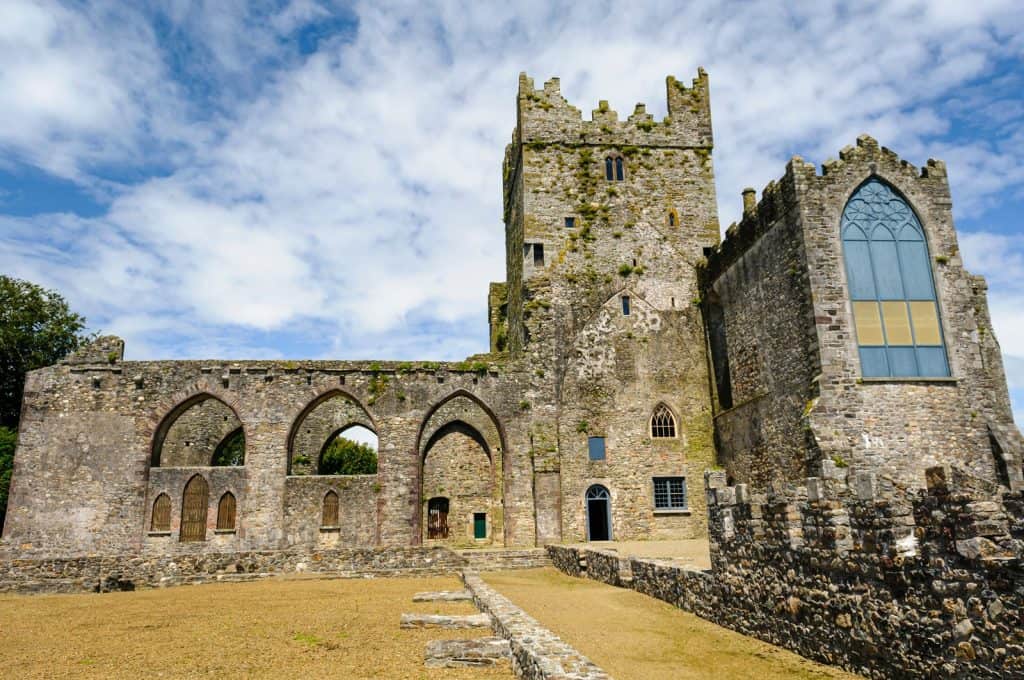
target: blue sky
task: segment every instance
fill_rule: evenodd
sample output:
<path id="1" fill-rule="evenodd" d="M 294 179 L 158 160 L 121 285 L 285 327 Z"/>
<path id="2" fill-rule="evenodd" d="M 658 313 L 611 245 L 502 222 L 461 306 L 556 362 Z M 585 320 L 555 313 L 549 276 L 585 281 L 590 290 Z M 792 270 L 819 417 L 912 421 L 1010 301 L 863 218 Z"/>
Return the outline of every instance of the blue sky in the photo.
<path id="1" fill-rule="evenodd" d="M 1024 414 L 1024 172 L 1024 19 L 1017 0 L 816 2 L 483 3 L 293 2 L 66 2 L 5 0 L 0 38 L 0 271 L 56 288 L 99 330 L 126 338 L 128 358 L 233 357 L 459 358 L 486 349 L 486 283 L 505 276 L 499 164 L 514 123 L 514 97 L 520 70 L 538 79 L 560 75 L 565 96 L 585 112 L 605 98 L 621 113 L 644 101 L 656 116 L 664 115 L 664 77 L 670 73 L 687 82 L 702 64 L 711 75 L 718 199 L 723 228 L 740 213 L 739 190 L 777 178 L 793 153 L 820 164 L 865 131 L 918 166 L 931 156 L 948 162 L 965 264 L 989 280 L 991 306 L 1020 423 Z"/>

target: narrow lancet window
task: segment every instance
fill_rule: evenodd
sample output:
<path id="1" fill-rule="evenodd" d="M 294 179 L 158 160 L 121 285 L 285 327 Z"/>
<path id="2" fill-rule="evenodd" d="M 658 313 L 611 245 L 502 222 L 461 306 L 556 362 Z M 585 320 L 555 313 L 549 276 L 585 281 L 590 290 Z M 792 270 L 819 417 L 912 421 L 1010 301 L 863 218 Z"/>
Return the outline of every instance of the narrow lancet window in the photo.
<path id="1" fill-rule="evenodd" d="M 670 410 L 664 404 L 660 404 L 655 410 L 652 416 L 651 423 L 651 434 L 652 438 L 674 438 L 676 435 L 676 427 L 674 417 Z"/>

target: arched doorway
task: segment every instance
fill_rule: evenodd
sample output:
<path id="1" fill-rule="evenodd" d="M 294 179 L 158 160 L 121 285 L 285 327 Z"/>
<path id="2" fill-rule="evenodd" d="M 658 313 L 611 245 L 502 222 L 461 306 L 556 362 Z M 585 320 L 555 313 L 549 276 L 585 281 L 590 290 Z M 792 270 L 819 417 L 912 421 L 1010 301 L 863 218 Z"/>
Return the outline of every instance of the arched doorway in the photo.
<path id="1" fill-rule="evenodd" d="M 200 475 L 194 475 L 185 487 L 183 496 L 182 515 L 179 539 L 181 542 L 204 541 L 206 536 L 206 526 L 207 522 L 209 489 L 206 479 Z"/>
<path id="2" fill-rule="evenodd" d="M 586 493 L 587 529 L 587 541 L 606 541 L 611 540 L 611 505 L 609 492 L 603 485 L 592 485 Z"/>

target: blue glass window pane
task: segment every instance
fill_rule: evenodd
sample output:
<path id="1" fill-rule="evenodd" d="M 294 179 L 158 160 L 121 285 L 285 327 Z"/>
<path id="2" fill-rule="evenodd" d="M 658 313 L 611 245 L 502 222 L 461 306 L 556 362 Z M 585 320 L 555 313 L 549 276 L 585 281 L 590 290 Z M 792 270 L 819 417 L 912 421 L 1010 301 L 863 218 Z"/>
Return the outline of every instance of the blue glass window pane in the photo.
<path id="1" fill-rule="evenodd" d="M 949 369 L 944 347 L 917 347 L 917 357 L 921 376 L 930 377 L 949 377 Z"/>
<path id="2" fill-rule="evenodd" d="M 618 157 L 615 159 L 616 175 L 616 180 L 620 181 L 624 180 L 624 163 L 622 157 Z"/>
<path id="3" fill-rule="evenodd" d="M 867 237 L 861 229 L 854 225 L 847 225 L 843 232 L 843 240 L 855 240 L 866 241 Z"/>
<path id="4" fill-rule="evenodd" d="M 896 300 L 904 298 L 896 246 L 895 241 L 881 241 L 871 240 L 870 245 L 871 258 L 873 262 L 879 300 Z"/>
<path id="5" fill-rule="evenodd" d="M 907 299 L 924 300 L 934 299 L 934 289 L 932 283 L 930 267 L 926 248 L 923 241 L 900 241 L 899 248 Z"/>
<path id="6" fill-rule="evenodd" d="M 885 347 L 860 347 L 860 354 L 862 370 L 863 377 L 890 377 Z"/>
<path id="7" fill-rule="evenodd" d="M 914 347 L 888 347 L 888 357 L 892 376 L 901 377 L 915 377 L 919 375 L 916 360 Z"/>
<path id="8" fill-rule="evenodd" d="M 605 161 L 606 180 L 613 180 L 613 162 L 611 157 L 607 157 Z"/>
<path id="9" fill-rule="evenodd" d="M 605 459 L 605 437 L 588 437 L 588 445 L 589 459 L 593 461 L 601 460 Z"/>
<path id="10" fill-rule="evenodd" d="M 876 299 L 874 282 L 868 241 L 850 241 L 845 244 L 845 257 L 851 298 L 855 300 L 867 300 Z"/>
<path id="11" fill-rule="evenodd" d="M 621 296 L 622 309 L 622 313 L 627 316 L 630 315 L 630 296 Z"/>
<path id="12" fill-rule="evenodd" d="M 915 225 L 907 223 L 899 232 L 898 239 L 904 241 L 922 241 L 923 237 L 921 233 Z"/>

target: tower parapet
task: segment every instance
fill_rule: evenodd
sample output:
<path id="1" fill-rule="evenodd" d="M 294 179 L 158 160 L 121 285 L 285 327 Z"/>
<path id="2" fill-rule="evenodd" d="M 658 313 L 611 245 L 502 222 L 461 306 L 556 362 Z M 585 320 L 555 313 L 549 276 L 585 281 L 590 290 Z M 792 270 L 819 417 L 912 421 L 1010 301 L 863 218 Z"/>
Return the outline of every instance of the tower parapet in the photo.
<path id="1" fill-rule="evenodd" d="M 581 111 L 569 103 L 561 94 L 560 81 L 557 77 L 547 80 L 541 89 L 535 88 L 533 79 L 524 73 L 520 75 L 517 107 L 518 121 L 517 134 L 519 143 L 537 145 L 554 143 L 594 145 L 599 146 L 612 144 L 642 146 L 697 148 L 711 148 L 713 144 L 708 79 L 706 72 L 701 68 L 689 88 L 670 74 L 666 79 L 668 116 L 657 122 L 641 102 L 636 105 L 633 112 L 624 121 L 603 99 L 592 113 L 591 120 L 583 120 Z"/>

